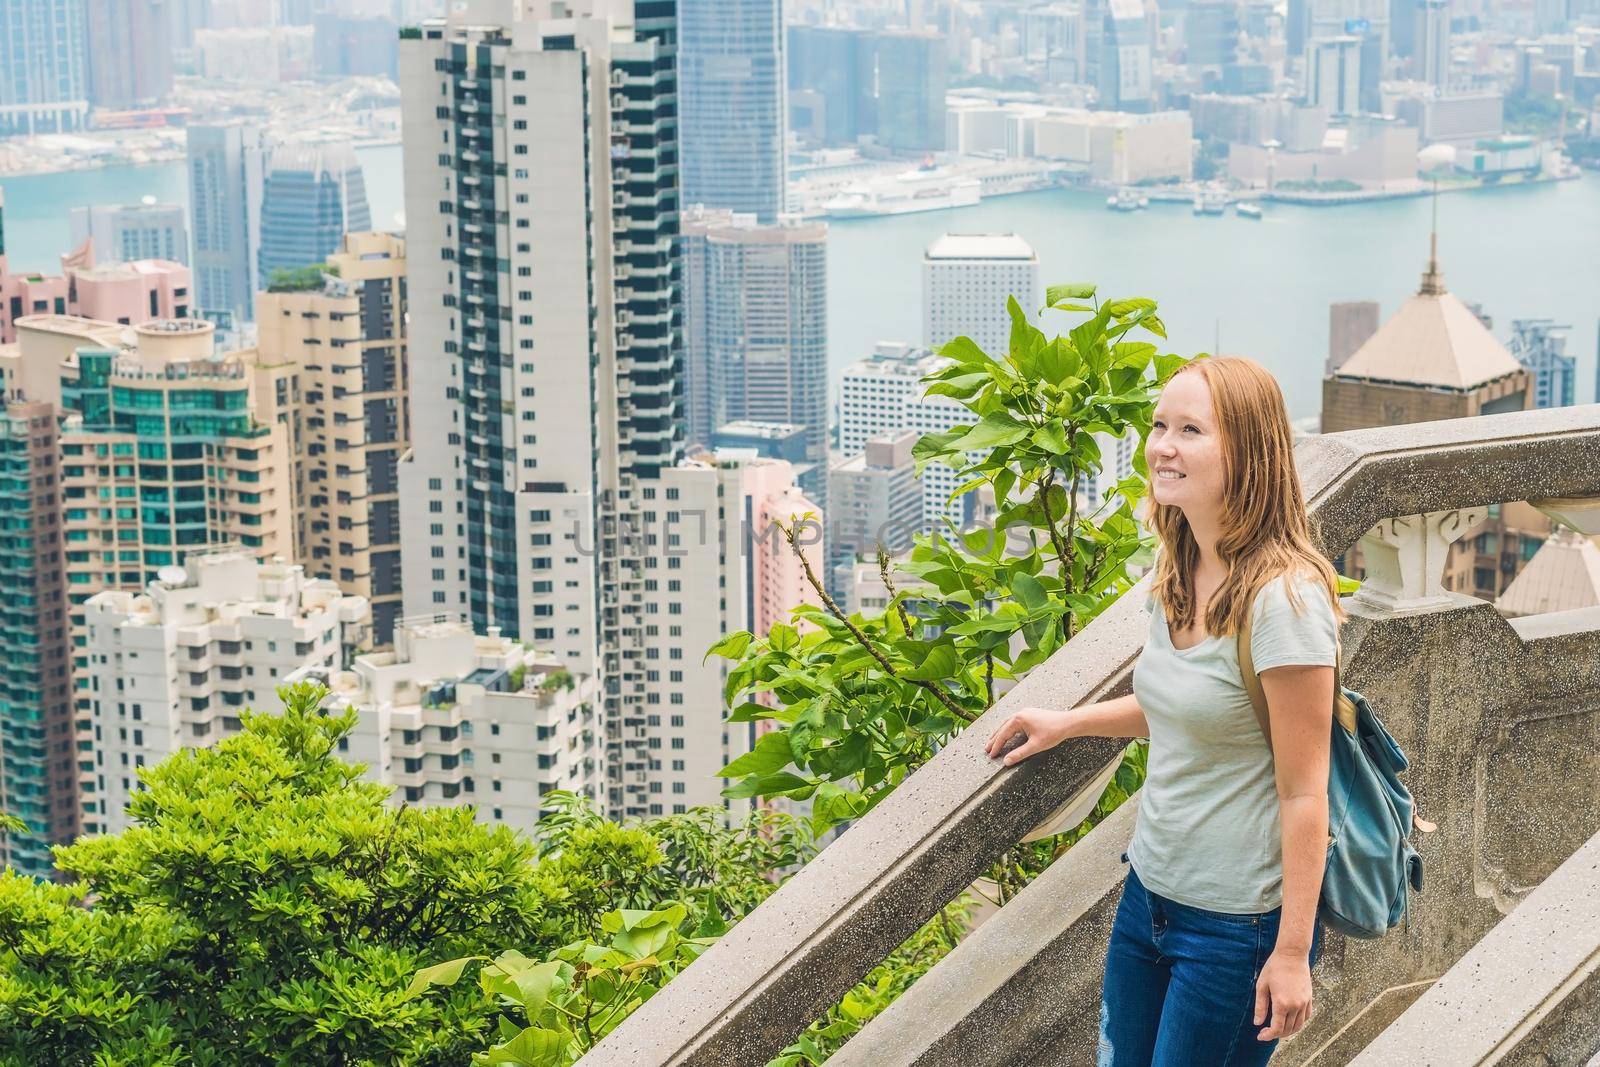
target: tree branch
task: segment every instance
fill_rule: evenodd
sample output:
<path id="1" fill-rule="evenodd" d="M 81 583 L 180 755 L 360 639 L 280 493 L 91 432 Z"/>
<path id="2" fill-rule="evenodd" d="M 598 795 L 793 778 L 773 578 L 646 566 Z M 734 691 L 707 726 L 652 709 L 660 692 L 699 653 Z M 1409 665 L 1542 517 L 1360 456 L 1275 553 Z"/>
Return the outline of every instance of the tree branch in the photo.
<path id="1" fill-rule="evenodd" d="M 881 576 L 892 602 L 897 594 L 890 576 L 888 554 L 880 541 L 877 547 L 877 559 Z M 903 627 L 908 637 L 914 637 L 911 624 L 903 603 L 896 603 L 896 608 Z"/>
<path id="2" fill-rule="evenodd" d="M 799 559 L 808 582 L 818 594 L 827 610 L 846 627 L 857 641 L 880 665 L 891 677 L 900 678 L 894 668 L 876 646 L 842 611 L 817 579 L 809 561 L 796 542 L 795 523 L 786 528 L 779 522 L 779 528 Z M 912 684 L 928 692 L 945 707 L 963 721 L 970 724 L 978 718 L 960 706 L 938 684 L 910 679 Z"/>

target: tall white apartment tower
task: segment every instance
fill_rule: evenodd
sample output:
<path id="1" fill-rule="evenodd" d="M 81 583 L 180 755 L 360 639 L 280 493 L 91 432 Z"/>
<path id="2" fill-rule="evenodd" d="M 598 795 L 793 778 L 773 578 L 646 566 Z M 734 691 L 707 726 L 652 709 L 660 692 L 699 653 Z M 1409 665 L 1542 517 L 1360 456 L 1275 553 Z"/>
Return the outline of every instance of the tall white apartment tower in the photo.
<path id="1" fill-rule="evenodd" d="M 400 43 L 407 229 L 414 248 L 431 250 L 408 260 L 412 350 L 413 447 L 399 472 L 405 614 L 459 613 L 480 633 L 490 628 L 553 649 L 571 672 L 601 679 L 610 815 L 662 814 L 679 804 L 718 803 L 721 781 L 689 769 L 664 792 L 668 723 L 682 724 L 677 744 L 714 759 L 727 754 L 714 664 L 699 666 L 738 593 L 726 585 L 728 543 L 714 471 L 683 475 L 681 274 L 675 244 L 679 231 L 674 3 L 624 0 L 469 0 L 464 10 L 406 31 Z M 709 478 L 709 496 L 691 507 L 683 496 Z M 674 708 L 665 689 L 680 678 L 682 703 Z M 703 552 L 704 566 L 678 559 Z"/>
<path id="2" fill-rule="evenodd" d="M 1037 255 L 1028 243 L 1015 234 L 947 234 L 933 241 L 924 254 L 923 270 L 924 344 L 933 350 L 958 336 L 969 336 L 988 354 L 1000 358 L 1008 351 L 1010 331 L 1007 298 L 1014 295 L 1031 320 L 1042 304 Z"/>

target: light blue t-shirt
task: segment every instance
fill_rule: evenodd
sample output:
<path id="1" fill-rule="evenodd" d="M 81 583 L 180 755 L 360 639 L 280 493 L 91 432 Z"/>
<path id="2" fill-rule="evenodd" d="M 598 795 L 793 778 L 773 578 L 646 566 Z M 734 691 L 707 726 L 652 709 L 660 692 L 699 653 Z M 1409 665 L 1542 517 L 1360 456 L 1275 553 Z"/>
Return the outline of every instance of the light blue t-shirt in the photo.
<path id="1" fill-rule="evenodd" d="M 1164 610 L 1153 595 L 1146 599 L 1151 618 L 1146 645 L 1134 669 L 1134 693 L 1151 729 L 1147 773 L 1128 857 L 1140 880 L 1154 893 L 1191 906 L 1232 914 L 1265 912 L 1282 904 L 1282 859 L 1280 810 L 1271 751 L 1256 718 L 1240 673 L 1236 636 L 1207 636 L 1191 648 L 1180 650 L 1173 645 Z M 1264 584 L 1253 604 L 1251 649 L 1257 673 L 1282 665 L 1335 665 L 1338 626 L 1326 590 L 1308 570 L 1297 582 L 1303 612 L 1297 613 L 1288 598 L 1285 577 Z"/>

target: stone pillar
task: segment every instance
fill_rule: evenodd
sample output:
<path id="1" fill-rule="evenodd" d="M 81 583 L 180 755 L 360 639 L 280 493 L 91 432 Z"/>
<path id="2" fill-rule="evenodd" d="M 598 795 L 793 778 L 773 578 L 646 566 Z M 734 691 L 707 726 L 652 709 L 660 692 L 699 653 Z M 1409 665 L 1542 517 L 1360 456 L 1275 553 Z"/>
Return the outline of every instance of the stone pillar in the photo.
<path id="1" fill-rule="evenodd" d="M 1450 545 L 1488 516 L 1488 507 L 1480 506 L 1386 519 L 1363 535 L 1360 542 L 1367 574 L 1360 590 L 1354 595 L 1358 601 L 1388 611 L 1402 611 L 1449 605 L 1453 596 L 1441 585 Z"/>

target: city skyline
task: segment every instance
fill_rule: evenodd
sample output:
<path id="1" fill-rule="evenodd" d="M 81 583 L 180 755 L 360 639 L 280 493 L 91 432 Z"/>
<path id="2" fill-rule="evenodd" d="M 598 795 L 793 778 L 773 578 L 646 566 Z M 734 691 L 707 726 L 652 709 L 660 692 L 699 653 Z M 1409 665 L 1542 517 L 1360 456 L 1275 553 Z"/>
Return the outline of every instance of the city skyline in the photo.
<path id="1" fill-rule="evenodd" d="M 1167 14 L 1136 0 L 998 6 L 659 2 L 473 3 L 461 13 L 281 3 L 265 18 L 204 1 L 172 5 L 169 24 L 102 0 L 79 54 L 62 48 L 47 91 L 7 112 L 32 132 L 0 142 L 0 166 L 115 139 L 184 160 L 181 195 L 90 200 L 61 210 L 60 274 L 0 270 L 0 337 L 18 344 L 11 422 L 18 460 L 61 471 L 72 493 L 150 496 L 159 507 L 60 510 L 64 536 L 126 540 L 107 552 L 71 547 L 60 575 L 70 627 L 38 623 L 27 642 L 86 638 L 91 599 L 112 613 L 93 625 L 108 656 L 148 621 L 141 597 L 212 598 L 225 614 L 254 594 L 164 570 L 236 545 L 265 566 L 289 566 L 264 603 L 335 590 L 351 603 L 347 641 L 260 662 L 269 676 L 360 677 L 347 699 L 367 723 L 377 694 L 403 685 L 468 686 L 449 726 L 414 712 L 424 754 L 391 751 L 375 731 L 360 742 L 408 803 L 475 803 L 526 829 L 546 789 L 575 787 L 618 818 L 753 804 L 721 797 L 716 769 L 758 744 L 756 727 L 726 721 L 722 665 L 693 663 L 726 632 L 767 629 L 822 593 L 860 603 L 875 545 L 849 529 L 921 531 L 982 518 L 947 467 L 914 473 L 910 446 L 969 417 L 960 404 L 919 395 L 941 345 L 964 334 L 995 355 L 1010 345 L 1009 296 L 1031 317 L 1089 232 L 1060 241 L 1058 227 L 1094 195 L 1105 232 L 1152 236 L 1169 200 L 1242 250 L 1271 244 L 1313 204 L 1355 220 L 1444 180 L 1456 189 L 1566 182 L 1595 126 L 1580 97 L 1600 82 L 1600 30 L 1581 8 L 1462 17 L 1449 3 L 1292 4 L 1288 16 L 1218 3 Z M 70 661 L 72 705 L 38 703 L 58 734 L 120 733 L 75 769 L 60 737 L 11 734 L 47 837 L 116 827 L 138 766 L 237 730 L 228 708 L 263 697 L 228 673 L 173 691 L 57 647 Z M 1592 309 L 1505 297 L 1477 283 L 1477 343 L 1517 383 L 1504 404 L 1562 405 L 1577 399 Z M 1319 384 L 1360 379 L 1407 289 L 1367 280 L 1317 309 L 1337 343 L 1312 359 Z M 465 741 L 504 696 L 546 751 L 536 777 L 466 770 L 463 761 L 518 750 Z M 1132 471 L 1132 443 L 1105 439 L 1088 507 Z M 508 680 L 536 669 L 568 673 L 582 697 L 542 703 Z M 806 567 L 773 535 L 774 523 L 807 521 L 824 533 Z M 104 446 L 167 462 L 101 467 L 72 458 Z M 20 441 L 39 420 L 58 419 L 59 444 L 26 451 Z M 1536 136 L 1516 131 L 1541 100 L 1567 100 Z M 384 674 L 362 655 L 404 643 L 411 657 Z M 139 41 L 169 41 L 171 64 L 141 65 Z M 1368 421 L 1367 405 L 1344 400 L 1321 414 Z M 41 31 L 0 21 L 0 48 Z M 14 854 L 36 868 L 47 862 L 37 837 Z M 96 695 L 121 682 L 142 696 L 113 704 Z M 216 450 L 204 473 L 191 469 L 192 448 Z M 444 648 L 488 641 L 472 661 Z M 479 698 L 470 679 L 504 675 Z M 1188 267 L 1195 290 L 1219 280 Z M 71 13 L 48 32 L 72 39 Z"/>

